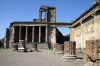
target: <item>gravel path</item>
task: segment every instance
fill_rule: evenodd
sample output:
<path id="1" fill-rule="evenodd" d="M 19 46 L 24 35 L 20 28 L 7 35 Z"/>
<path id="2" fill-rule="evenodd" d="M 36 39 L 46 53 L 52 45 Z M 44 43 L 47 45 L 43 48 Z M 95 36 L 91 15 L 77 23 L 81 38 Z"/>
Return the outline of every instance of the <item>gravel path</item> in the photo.
<path id="1" fill-rule="evenodd" d="M 56 55 L 50 50 L 42 50 L 39 52 L 20 52 L 12 51 L 9 49 L 1 49 L 0 52 L 0 66 L 84 66 L 85 62 L 86 62 L 85 59 L 79 60 L 79 59 L 71 61 L 66 61 L 66 62 L 62 60 L 61 61 L 61 57 L 64 55 Z M 80 57 L 84 55 L 85 54 L 79 53 L 78 54 L 79 58 Z"/>

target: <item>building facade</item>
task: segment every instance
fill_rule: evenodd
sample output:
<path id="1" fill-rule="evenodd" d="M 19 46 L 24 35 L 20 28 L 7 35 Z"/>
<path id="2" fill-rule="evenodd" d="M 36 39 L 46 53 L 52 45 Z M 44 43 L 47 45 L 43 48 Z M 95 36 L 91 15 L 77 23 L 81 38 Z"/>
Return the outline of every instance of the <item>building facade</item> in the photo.
<path id="1" fill-rule="evenodd" d="M 41 6 L 39 10 L 39 19 L 33 19 L 33 21 L 15 21 L 11 23 L 10 24 L 9 31 L 10 32 L 6 31 L 6 36 L 10 36 L 5 38 L 8 40 L 6 40 L 5 45 L 6 46 L 8 46 L 8 42 L 9 44 L 9 45 L 13 43 L 14 43 L 18 44 L 20 41 L 21 40 L 25 40 L 26 44 L 31 44 L 35 43 L 40 44 L 46 44 L 50 45 L 56 43 L 58 43 L 63 44 L 64 40 L 66 40 L 65 38 L 61 33 L 56 27 L 58 26 L 69 25 L 70 27 L 70 23 L 56 23 L 56 11 L 55 7 L 43 6 Z M 42 13 L 45 12 L 45 17 L 46 18 L 42 19 Z M 61 39 L 59 41 L 59 38 L 63 38 Z M 8 41 L 9 39 L 9 43 Z"/>
<path id="2" fill-rule="evenodd" d="M 75 20 L 72 22 L 72 27 L 70 29 L 70 34 L 71 36 L 70 35 L 71 39 L 69 40 L 74 41 L 76 41 L 76 48 L 86 48 L 86 40 L 89 40 L 100 39 L 100 2 L 96 2 L 94 3 L 93 4 L 93 5 L 81 15 Z"/>
<path id="3" fill-rule="evenodd" d="M 40 43 L 54 44 L 55 43 L 64 43 L 64 41 L 69 41 L 69 40 L 64 40 L 64 38 L 62 34 L 61 34 L 57 28 L 57 27 L 61 26 L 65 26 L 69 28 L 70 28 L 70 42 L 71 41 L 76 41 L 76 48 L 86 48 L 86 42 L 84 41 L 89 40 L 96 39 L 100 39 L 100 34 L 99 36 L 100 32 L 100 2 L 95 2 L 90 8 L 83 13 L 76 19 L 72 22 L 68 23 L 59 22 L 58 24 L 56 21 L 56 11 L 55 7 L 41 6 L 39 10 L 39 19 L 35 19 L 32 21 L 21 21 L 23 22 L 17 21 L 10 23 L 9 32 L 7 35 L 11 36 L 9 38 L 9 44 L 11 44 L 13 42 L 17 43 L 21 40 L 25 40 L 28 43 L 33 43 L 35 42 L 39 44 Z M 45 17 L 43 20 L 42 17 L 42 12 L 45 12 Z"/>

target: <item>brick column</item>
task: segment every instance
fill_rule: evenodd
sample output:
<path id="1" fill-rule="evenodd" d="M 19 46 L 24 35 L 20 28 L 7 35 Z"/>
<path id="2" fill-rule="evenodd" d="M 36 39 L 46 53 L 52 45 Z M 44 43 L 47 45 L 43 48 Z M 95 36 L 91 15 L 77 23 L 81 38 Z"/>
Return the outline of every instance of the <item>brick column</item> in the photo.
<path id="1" fill-rule="evenodd" d="M 72 26 L 70 29 L 70 41 L 74 41 L 74 28 Z"/>
<path id="2" fill-rule="evenodd" d="M 39 44 L 41 41 L 41 26 L 39 26 Z"/>
<path id="3" fill-rule="evenodd" d="M 28 26 L 26 26 L 26 32 L 25 41 L 27 42 L 28 30 Z"/>
<path id="4" fill-rule="evenodd" d="M 64 56 L 61 58 L 65 60 L 68 59 L 76 59 L 77 58 L 76 54 L 76 50 L 75 52 L 76 48 L 76 42 L 74 41 L 65 41 L 64 44 Z"/>
<path id="5" fill-rule="evenodd" d="M 34 42 L 34 29 L 35 27 L 33 25 L 32 32 L 32 42 Z"/>
<path id="6" fill-rule="evenodd" d="M 21 27 L 23 26 L 19 26 L 19 43 L 21 39 Z"/>

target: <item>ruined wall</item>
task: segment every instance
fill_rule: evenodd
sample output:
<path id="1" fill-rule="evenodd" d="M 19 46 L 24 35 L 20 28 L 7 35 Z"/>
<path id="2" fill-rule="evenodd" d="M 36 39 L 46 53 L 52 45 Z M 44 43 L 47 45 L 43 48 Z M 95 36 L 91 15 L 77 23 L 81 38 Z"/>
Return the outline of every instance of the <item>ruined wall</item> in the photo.
<path id="1" fill-rule="evenodd" d="M 83 22 L 78 24 L 80 25 L 77 25 L 73 28 L 75 28 L 74 31 L 74 39 L 76 42 L 76 48 L 86 48 L 86 44 L 85 41 L 88 40 L 100 39 L 100 34 L 99 36 L 100 32 L 100 11 L 97 12 L 97 13 L 90 16 L 82 21 Z"/>
<path id="2" fill-rule="evenodd" d="M 83 24 L 83 28 L 82 26 L 83 30 L 83 34 L 82 32 L 83 36 L 83 40 L 80 41 L 84 41 L 81 43 L 84 45 L 82 45 L 84 49 L 86 46 L 86 45 L 85 41 L 88 40 L 94 40 L 95 38 L 95 34 L 94 21 L 94 17 L 92 16 L 83 21 L 84 23 Z"/>

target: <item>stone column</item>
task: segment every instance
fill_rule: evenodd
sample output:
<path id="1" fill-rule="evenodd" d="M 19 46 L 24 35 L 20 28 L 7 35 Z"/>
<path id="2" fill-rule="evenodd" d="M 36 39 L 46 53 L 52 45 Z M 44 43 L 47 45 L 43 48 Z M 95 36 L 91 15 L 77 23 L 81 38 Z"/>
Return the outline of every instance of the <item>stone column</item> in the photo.
<path id="1" fill-rule="evenodd" d="M 64 56 L 62 58 L 63 60 L 70 59 L 76 59 L 77 58 L 76 53 L 75 49 L 76 51 L 76 42 L 74 41 L 65 41 L 64 44 Z"/>
<path id="2" fill-rule="evenodd" d="M 70 29 L 70 41 L 74 41 L 74 28 L 72 26 Z"/>
<path id="3" fill-rule="evenodd" d="M 41 22 L 42 18 L 42 13 L 43 12 L 39 11 L 39 19 Z"/>
<path id="4" fill-rule="evenodd" d="M 11 48 L 13 47 L 11 46 L 14 41 L 14 35 L 15 31 L 14 28 L 16 27 L 12 26 L 10 28 L 10 43 L 9 41 L 10 45 L 10 49 Z M 4 39 L 5 41 L 5 38 Z M 4 43 L 5 43 L 5 42 L 4 41 Z"/>
<path id="5" fill-rule="evenodd" d="M 28 26 L 26 26 L 26 31 L 25 42 L 27 42 L 28 30 Z"/>
<path id="6" fill-rule="evenodd" d="M 13 26 L 13 34 L 12 32 L 13 35 L 12 42 L 14 42 L 15 34 L 15 26 Z"/>
<path id="7" fill-rule="evenodd" d="M 41 26 L 39 26 L 39 44 L 41 41 Z"/>
<path id="8" fill-rule="evenodd" d="M 49 42 L 47 41 L 48 37 L 48 26 L 46 26 L 45 38 L 45 42 Z"/>
<path id="9" fill-rule="evenodd" d="M 32 32 L 32 42 L 34 42 L 34 27 L 33 25 Z"/>
<path id="10" fill-rule="evenodd" d="M 23 26 L 19 26 L 19 43 L 21 39 L 21 27 Z"/>

